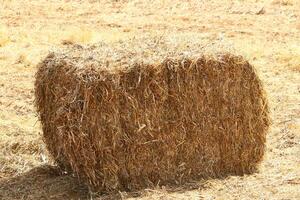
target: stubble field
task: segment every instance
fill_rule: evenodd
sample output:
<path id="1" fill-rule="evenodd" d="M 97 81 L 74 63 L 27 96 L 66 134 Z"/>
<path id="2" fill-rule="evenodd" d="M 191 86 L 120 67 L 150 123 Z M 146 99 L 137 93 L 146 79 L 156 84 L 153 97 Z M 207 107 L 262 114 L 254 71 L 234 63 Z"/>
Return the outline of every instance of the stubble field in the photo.
<path id="1" fill-rule="evenodd" d="M 115 1 L 111 0 L 102 1 L 90 0 L 84 1 L 78 0 L 70 1 L 42 0 L 38 1 L 30 0 L 0 0 L 0 199 L 113 199 L 118 198 L 131 199 L 299 199 L 300 193 L 300 2 L 296 0 L 219 0 L 204 1 L 154 0 L 150 1 L 134 0 Z M 49 159 L 41 137 L 41 131 L 34 105 L 34 76 L 38 62 L 52 50 L 71 43 L 87 44 L 102 41 L 112 43 L 134 37 L 138 37 L 145 34 L 166 36 L 171 35 L 189 37 L 193 40 L 201 40 L 204 44 L 217 43 L 224 43 L 246 57 L 257 69 L 267 92 L 271 110 L 272 125 L 268 133 L 266 154 L 258 173 L 241 177 L 233 176 L 222 179 L 204 180 L 175 188 L 160 188 L 131 193 L 122 192 L 112 195 L 93 194 L 72 175 L 60 175 Z"/>

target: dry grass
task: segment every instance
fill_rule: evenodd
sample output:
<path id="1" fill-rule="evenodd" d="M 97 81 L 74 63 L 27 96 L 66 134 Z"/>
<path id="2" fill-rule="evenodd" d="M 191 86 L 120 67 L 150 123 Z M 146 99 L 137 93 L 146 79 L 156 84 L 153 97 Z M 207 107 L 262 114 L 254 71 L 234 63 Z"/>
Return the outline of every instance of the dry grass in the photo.
<path id="1" fill-rule="evenodd" d="M 295 0 L 273 0 L 272 3 L 275 4 L 286 6 L 291 6 L 297 3 L 297 1 Z"/>
<path id="2" fill-rule="evenodd" d="M 267 136 L 266 156 L 257 174 L 240 177 L 229 177 L 223 180 L 211 180 L 204 182 L 199 182 L 192 187 L 178 188 L 174 189 L 164 188 L 142 191 L 138 198 L 131 194 L 121 193 L 124 198 L 155 199 L 197 199 L 201 198 L 216 199 L 299 199 L 299 192 L 300 162 L 299 158 L 300 150 L 299 88 L 300 76 L 298 64 L 300 34 L 299 17 L 300 9 L 298 0 L 291 1 L 292 5 L 273 4 L 271 0 L 217 1 L 161 1 L 155 0 L 150 3 L 138 0 L 117 2 L 107 1 L 100 3 L 96 1 L 31 1 L 3 0 L 0 4 L 0 26 L 10 40 L 0 47 L 0 179 L 0 194 L 5 195 L 4 199 L 37 198 L 40 192 L 46 197 L 53 199 L 63 193 L 78 195 L 89 196 L 84 189 L 80 195 L 72 190 L 78 184 L 69 176 L 59 176 L 49 170 L 45 170 L 51 175 L 44 176 L 44 184 L 37 190 L 33 189 L 40 183 L 40 179 L 31 179 L 31 184 L 28 184 L 28 177 L 23 172 L 37 167 L 43 163 L 49 163 L 44 145 L 40 138 L 41 129 L 39 125 L 33 104 L 34 75 L 36 71 L 36 64 L 55 46 L 61 46 L 69 30 L 81 28 L 92 33 L 91 42 L 105 41 L 110 42 L 146 34 L 157 35 L 167 35 L 171 34 L 184 35 L 208 44 L 212 42 L 225 41 L 244 55 L 257 69 L 268 93 L 273 124 Z M 16 62 L 22 54 L 30 64 Z M 255 15 L 263 6 L 266 14 L 260 15 Z M 24 178 L 19 181 L 14 181 L 15 174 Z M 40 174 L 33 171 L 31 178 Z M 84 40 L 74 38 L 76 43 Z M 97 195 L 92 194 L 94 200 Z M 8 193 L 7 187 L 11 188 Z"/>
<path id="3" fill-rule="evenodd" d="M 8 34 L 7 30 L 1 27 L 0 28 L 0 47 L 2 47 L 6 45 L 10 42 L 10 38 Z"/>
<path id="4" fill-rule="evenodd" d="M 91 42 L 92 36 L 92 32 L 84 28 L 73 28 L 63 33 L 63 37 L 62 42 L 64 44 L 74 44 L 78 43 L 85 44 Z"/>

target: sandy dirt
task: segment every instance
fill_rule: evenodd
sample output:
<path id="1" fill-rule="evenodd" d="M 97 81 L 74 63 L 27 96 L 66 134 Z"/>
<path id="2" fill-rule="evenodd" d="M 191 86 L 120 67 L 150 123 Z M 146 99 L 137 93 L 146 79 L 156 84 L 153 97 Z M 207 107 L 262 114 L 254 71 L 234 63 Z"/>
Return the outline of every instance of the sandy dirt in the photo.
<path id="1" fill-rule="evenodd" d="M 52 0 L 0 0 L 0 199 L 170 199 L 300 199 L 300 2 L 296 0 L 200 0 L 196 1 L 162 0 L 143 1 L 139 0 L 114 0 L 99 1 L 93 0 L 66 0 L 62 1 Z M 224 179 L 201 180 L 181 187 L 148 189 L 134 193 L 122 192 L 110 195 L 92 193 L 72 175 L 61 175 L 48 158 L 47 152 L 41 138 L 41 130 L 33 103 L 34 99 L 33 84 L 37 64 L 51 50 L 70 43 L 84 44 L 104 41 L 112 43 L 125 38 L 138 37 L 143 34 L 162 35 L 183 35 L 195 40 L 199 39 L 207 43 L 225 43 L 247 58 L 257 69 L 267 91 L 271 109 L 272 125 L 268 134 L 266 155 L 258 173 L 241 177 L 231 176 Z"/>

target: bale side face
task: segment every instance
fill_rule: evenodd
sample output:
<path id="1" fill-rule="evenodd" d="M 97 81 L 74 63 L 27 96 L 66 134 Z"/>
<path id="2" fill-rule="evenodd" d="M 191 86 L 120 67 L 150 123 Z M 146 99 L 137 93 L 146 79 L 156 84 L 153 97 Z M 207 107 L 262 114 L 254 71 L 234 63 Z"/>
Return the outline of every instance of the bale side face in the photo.
<path id="1" fill-rule="evenodd" d="M 261 83 L 251 65 L 240 57 L 226 54 L 218 58 L 201 56 L 190 58 L 170 58 L 155 64 L 149 64 L 137 63 L 128 68 L 112 70 L 86 62 L 84 68 L 77 67 L 75 63 L 65 58 L 54 55 L 48 56 L 40 65 L 36 77 L 36 104 L 40 116 L 44 134 L 44 140 L 50 153 L 59 164 L 71 170 L 95 189 L 104 191 L 128 189 L 133 190 L 160 184 L 176 184 L 198 179 L 204 177 L 218 177 L 230 174 L 241 174 L 254 172 L 264 153 L 266 132 L 269 125 L 268 110 L 266 99 Z"/>

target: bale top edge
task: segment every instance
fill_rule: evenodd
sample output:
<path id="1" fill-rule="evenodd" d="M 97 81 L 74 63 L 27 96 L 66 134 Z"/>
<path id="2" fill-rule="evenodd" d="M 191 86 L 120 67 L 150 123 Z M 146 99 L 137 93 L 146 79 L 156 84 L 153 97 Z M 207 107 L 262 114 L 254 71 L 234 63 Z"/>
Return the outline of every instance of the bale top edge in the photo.
<path id="1" fill-rule="evenodd" d="M 191 60 L 196 60 L 203 57 L 208 60 L 216 60 L 221 61 L 224 57 L 232 57 L 236 58 L 242 62 L 246 61 L 232 49 L 229 47 L 221 43 L 218 44 L 214 43 L 205 44 L 198 40 L 192 40 L 188 38 L 154 37 L 144 37 L 139 39 L 133 38 L 129 40 L 119 41 L 112 44 L 104 43 L 104 42 L 83 46 L 76 44 L 67 46 L 63 48 L 50 52 L 44 60 L 39 64 L 44 65 L 46 64 L 49 67 L 57 66 L 63 64 L 67 64 L 77 69 L 84 69 L 88 66 L 91 66 L 96 69 L 112 72 L 126 69 L 137 65 L 144 66 L 158 66 L 163 63 L 170 60 L 175 61 L 181 61 L 186 59 Z"/>

